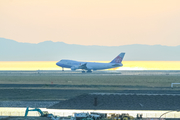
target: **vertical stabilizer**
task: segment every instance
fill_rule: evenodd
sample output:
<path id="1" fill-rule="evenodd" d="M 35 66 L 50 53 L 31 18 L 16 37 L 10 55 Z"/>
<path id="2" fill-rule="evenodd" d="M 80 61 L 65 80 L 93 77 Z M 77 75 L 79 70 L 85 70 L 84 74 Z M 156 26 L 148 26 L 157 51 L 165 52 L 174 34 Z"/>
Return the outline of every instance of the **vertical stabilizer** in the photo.
<path id="1" fill-rule="evenodd" d="M 120 53 L 117 57 L 113 59 L 110 63 L 121 63 L 124 57 L 125 53 Z"/>

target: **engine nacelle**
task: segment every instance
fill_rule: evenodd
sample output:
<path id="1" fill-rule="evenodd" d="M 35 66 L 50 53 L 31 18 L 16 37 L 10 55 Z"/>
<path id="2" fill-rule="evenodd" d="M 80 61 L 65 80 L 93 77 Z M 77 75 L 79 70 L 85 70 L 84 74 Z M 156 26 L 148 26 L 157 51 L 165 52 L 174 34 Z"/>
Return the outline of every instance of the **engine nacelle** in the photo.
<path id="1" fill-rule="evenodd" d="M 74 71 L 80 67 L 78 66 L 73 66 L 72 65 L 71 70 Z"/>

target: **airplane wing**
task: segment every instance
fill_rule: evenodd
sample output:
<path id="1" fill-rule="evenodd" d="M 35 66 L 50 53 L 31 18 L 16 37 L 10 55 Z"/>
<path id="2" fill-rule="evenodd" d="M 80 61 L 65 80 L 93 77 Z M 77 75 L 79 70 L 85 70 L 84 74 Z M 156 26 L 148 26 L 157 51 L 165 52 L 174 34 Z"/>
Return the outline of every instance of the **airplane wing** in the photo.
<path id="1" fill-rule="evenodd" d="M 87 65 L 86 67 L 87 63 L 85 63 L 81 65 L 80 64 L 79 69 L 87 69 Z"/>

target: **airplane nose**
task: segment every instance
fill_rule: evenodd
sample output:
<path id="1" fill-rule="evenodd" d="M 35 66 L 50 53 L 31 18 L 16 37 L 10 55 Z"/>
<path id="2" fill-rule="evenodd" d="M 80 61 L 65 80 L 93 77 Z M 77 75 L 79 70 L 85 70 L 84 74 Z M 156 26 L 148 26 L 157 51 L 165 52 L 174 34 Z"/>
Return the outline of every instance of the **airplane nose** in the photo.
<path id="1" fill-rule="evenodd" d="M 60 62 L 57 62 L 56 65 L 59 66 L 58 63 Z"/>

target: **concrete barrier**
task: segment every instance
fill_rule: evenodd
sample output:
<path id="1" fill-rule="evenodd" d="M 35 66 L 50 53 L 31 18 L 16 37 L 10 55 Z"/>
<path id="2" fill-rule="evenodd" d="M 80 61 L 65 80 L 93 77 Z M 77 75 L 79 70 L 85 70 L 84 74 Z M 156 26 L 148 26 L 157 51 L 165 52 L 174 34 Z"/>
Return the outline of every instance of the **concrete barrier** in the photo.
<path id="1" fill-rule="evenodd" d="M 178 84 L 180 84 L 180 83 L 171 83 L 171 88 L 173 88 L 173 85 Z"/>

